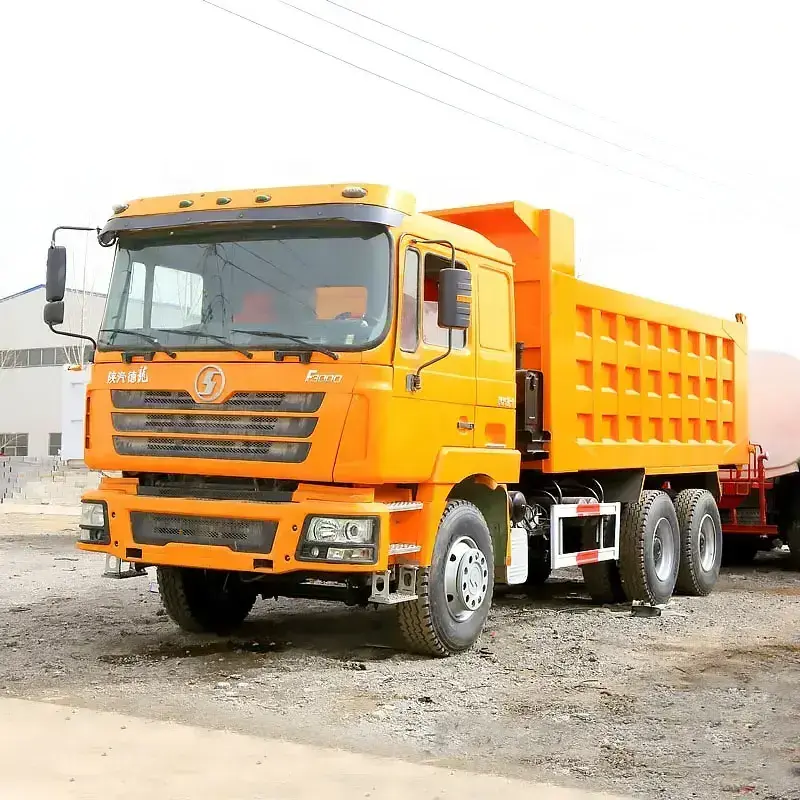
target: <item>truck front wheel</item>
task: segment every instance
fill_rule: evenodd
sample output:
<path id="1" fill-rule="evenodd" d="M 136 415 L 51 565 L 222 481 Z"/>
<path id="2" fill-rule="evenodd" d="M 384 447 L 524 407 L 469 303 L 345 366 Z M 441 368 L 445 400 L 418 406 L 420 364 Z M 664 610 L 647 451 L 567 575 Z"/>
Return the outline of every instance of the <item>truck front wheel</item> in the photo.
<path id="1" fill-rule="evenodd" d="M 494 586 L 492 541 L 486 521 L 476 506 L 462 499 L 448 502 L 437 531 L 431 566 L 419 569 L 417 577 L 417 599 L 399 604 L 397 608 L 399 627 L 409 649 L 422 654 L 443 657 L 467 650 L 476 642 L 486 621 L 491 604 Z"/>
<path id="2" fill-rule="evenodd" d="M 629 504 L 624 509 L 621 522 L 620 541 L 620 572 L 623 588 L 628 599 L 656 605 L 666 604 L 672 596 L 678 575 L 680 555 L 680 543 L 679 528 L 675 508 L 669 496 L 662 491 L 644 490 L 638 502 Z"/>
<path id="3" fill-rule="evenodd" d="M 255 604 L 256 593 L 243 584 L 235 574 L 213 570 L 172 567 L 158 567 L 157 580 L 162 603 L 169 617 L 183 630 L 194 633 L 227 633 L 243 622 Z"/>

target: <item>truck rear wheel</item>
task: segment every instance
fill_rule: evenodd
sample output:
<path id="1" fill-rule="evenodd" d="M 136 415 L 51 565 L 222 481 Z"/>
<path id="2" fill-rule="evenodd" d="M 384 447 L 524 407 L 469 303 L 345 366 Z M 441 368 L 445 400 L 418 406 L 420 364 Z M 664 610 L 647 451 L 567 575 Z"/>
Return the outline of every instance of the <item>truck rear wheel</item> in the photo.
<path id="1" fill-rule="evenodd" d="M 422 654 L 443 657 L 467 650 L 476 642 L 486 621 L 491 604 L 494 585 L 493 547 L 489 530 L 484 518 L 476 506 L 462 499 L 448 502 L 438 528 L 431 566 L 419 570 L 417 577 L 417 600 L 398 604 L 397 609 L 399 627 L 409 649 Z"/>
<path id="2" fill-rule="evenodd" d="M 680 557 L 680 540 L 675 507 L 667 494 L 661 491 L 644 490 L 638 502 L 627 504 L 623 510 L 620 535 L 620 572 L 623 589 L 628 600 L 658 605 L 667 603 L 673 594 L 678 574 Z"/>
<path id="3" fill-rule="evenodd" d="M 675 500 L 675 505 L 678 521 L 680 537 L 680 563 L 677 584 L 677 590 L 686 595 L 701 596 L 708 595 L 713 589 L 719 576 L 722 554 L 722 532 L 719 511 L 713 496 L 707 491 L 698 489 L 680 491 Z"/>
<path id="4" fill-rule="evenodd" d="M 594 603 L 601 604 L 616 604 L 624 602 L 626 598 L 622 585 L 618 563 L 614 561 L 605 561 L 596 563 L 582 565 L 581 569 L 586 590 Z M 596 527 L 594 523 L 585 523 L 582 532 L 582 548 L 590 551 L 598 546 L 597 540 Z"/>
<path id="5" fill-rule="evenodd" d="M 255 604 L 256 594 L 240 581 L 238 576 L 225 572 L 209 570 L 174 567 L 158 567 L 157 580 L 162 603 L 169 617 L 183 630 L 194 633 L 227 633 L 243 622 Z"/>
<path id="6" fill-rule="evenodd" d="M 726 534 L 723 539 L 722 560 L 722 565 L 729 567 L 746 566 L 752 563 L 760 549 L 759 537 L 755 535 L 743 534 Z"/>
<path id="7" fill-rule="evenodd" d="M 544 584 L 551 574 L 550 554 L 543 537 L 537 537 L 529 542 L 528 551 L 528 577 L 523 585 L 527 588 L 532 590 Z"/>
<path id="8" fill-rule="evenodd" d="M 786 535 L 786 542 L 790 550 L 790 562 L 795 569 L 800 569 L 800 519 L 795 519 L 789 524 Z"/>

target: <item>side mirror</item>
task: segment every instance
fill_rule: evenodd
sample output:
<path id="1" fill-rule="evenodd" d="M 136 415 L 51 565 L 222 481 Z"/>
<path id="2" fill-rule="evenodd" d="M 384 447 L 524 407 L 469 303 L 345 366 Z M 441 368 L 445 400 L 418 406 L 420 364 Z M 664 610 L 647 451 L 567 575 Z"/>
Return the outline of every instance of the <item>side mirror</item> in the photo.
<path id="1" fill-rule="evenodd" d="M 63 301 L 66 289 L 66 282 L 67 260 L 66 247 L 51 245 L 48 250 L 47 261 L 46 284 L 46 299 L 48 303 Z"/>
<path id="2" fill-rule="evenodd" d="M 439 289 L 438 322 L 440 328 L 465 330 L 469 327 L 471 315 L 472 299 L 471 273 L 467 269 L 451 268 L 440 269 L 439 278 Z"/>
<path id="3" fill-rule="evenodd" d="M 43 318 L 46 325 L 51 326 L 59 325 L 63 324 L 65 316 L 64 305 L 63 299 L 58 301 L 49 301 L 44 305 Z"/>

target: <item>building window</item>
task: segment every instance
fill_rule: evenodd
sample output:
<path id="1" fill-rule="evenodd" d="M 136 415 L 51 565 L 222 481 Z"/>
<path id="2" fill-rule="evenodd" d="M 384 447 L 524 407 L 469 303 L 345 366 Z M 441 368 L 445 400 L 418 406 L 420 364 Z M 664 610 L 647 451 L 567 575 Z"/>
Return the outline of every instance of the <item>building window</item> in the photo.
<path id="1" fill-rule="evenodd" d="M 0 350 L 0 369 L 21 368 L 47 366 L 59 366 L 79 361 L 81 357 L 81 346 L 37 348 L 14 350 Z M 83 362 L 88 363 L 92 357 L 93 347 L 89 345 L 83 349 Z"/>
<path id="2" fill-rule="evenodd" d="M 28 434 L 12 434 L 0 433 L 0 455 L 9 456 L 28 456 Z"/>
<path id="3" fill-rule="evenodd" d="M 52 457 L 56 457 L 60 455 L 62 444 L 62 435 L 60 431 L 56 433 L 49 433 L 49 439 L 48 454 Z"/>

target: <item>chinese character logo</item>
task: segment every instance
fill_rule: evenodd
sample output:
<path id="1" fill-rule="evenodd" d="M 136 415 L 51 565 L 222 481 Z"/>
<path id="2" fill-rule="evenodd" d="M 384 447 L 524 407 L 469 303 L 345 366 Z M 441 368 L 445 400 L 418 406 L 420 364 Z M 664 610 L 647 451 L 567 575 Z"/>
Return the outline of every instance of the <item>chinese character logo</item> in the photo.
<path id="1" fill-rule="evenodd" d="M 149 383 L 148 367 L 144 365 L 136 369 L 118 372 L 111 369 L 107 375 L 107 384 L 144 384 Z"/>

